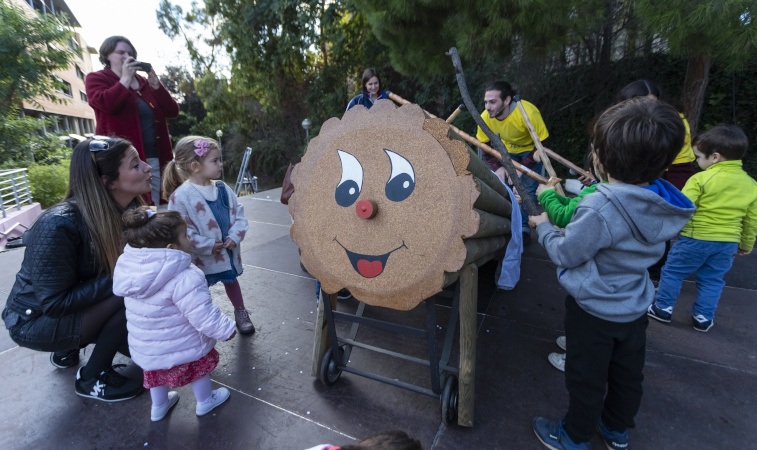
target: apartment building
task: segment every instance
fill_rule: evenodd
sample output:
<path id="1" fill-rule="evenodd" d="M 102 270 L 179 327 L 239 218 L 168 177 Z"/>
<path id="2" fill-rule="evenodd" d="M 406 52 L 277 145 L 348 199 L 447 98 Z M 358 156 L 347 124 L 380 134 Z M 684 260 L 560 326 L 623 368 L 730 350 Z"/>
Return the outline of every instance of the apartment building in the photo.
<path id="1" fill-rule="evenodd" d="M 54 94 L 64 102 L 58 103 L 42 98 L 37 99 L 38 104 L 30 102 L 23 102 L 23 114 L 29 117 L 43 117 L 52 118 L 56 121 L 44 129 L 40 129 L 41 133 L 56 132 L 65 132 L 71 134 L 82 135 L 95 132 L 95 117 L 94 112 L 88 104 L 88 100 L 85 89 L 85 76 L 93 70 L 91 54 L 98 54 L 96 49 L 89 46 L 83 39 L 80 33 L 76 32 L 68 44 L 73 49 L 81 49 L 80 53 L 72 64 L 66 69 L 55 73 L 64 85 L 63 89 Z M 64 13 L 68 16 L 70 24 L 76 30 L 81 28 L 75 16 L 64 0 L 9 0 L 14 4 L 18 5 L 29 14 L 57 14 Z"/>

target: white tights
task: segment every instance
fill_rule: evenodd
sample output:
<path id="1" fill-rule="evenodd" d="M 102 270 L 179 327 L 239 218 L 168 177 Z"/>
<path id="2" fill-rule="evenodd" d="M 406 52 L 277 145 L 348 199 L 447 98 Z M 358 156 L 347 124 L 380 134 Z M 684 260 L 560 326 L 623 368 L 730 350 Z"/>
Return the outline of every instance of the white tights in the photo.
<path id="1" fill-rule="evenodd" d="M 212 393 L 210 378 L 210 374 L 209 374 L 191 383 L 194 395 L 198 403 L 206 402 Z M 154 387 L 150 389 L 150 393 L 153 406 L 161 406 L 167 402 L 168 400 L 169 387 L 165 385 L 163 386 Z"/>

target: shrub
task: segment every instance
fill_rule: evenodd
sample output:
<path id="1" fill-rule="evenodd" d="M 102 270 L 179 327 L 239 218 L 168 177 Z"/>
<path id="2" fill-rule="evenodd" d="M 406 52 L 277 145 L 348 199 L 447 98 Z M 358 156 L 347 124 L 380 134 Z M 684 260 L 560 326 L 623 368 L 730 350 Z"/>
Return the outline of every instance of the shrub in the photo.
<path id="1" fill-rule="evenodd" d="M 64 160 L 59 164 L 45 165 L 33 164 L 29 167 L 28 174 L 28 178 L 34 201 L 39 202 L 43 208 L 47 208 L 62 200 L 65 196 L 68 188 L 70 160 Z"/>

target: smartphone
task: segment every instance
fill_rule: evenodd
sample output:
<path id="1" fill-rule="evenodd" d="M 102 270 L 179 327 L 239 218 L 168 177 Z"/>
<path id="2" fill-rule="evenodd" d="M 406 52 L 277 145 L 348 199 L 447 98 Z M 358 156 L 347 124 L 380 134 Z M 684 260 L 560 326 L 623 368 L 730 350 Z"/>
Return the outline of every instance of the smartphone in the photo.
<path id="1" fill-rule="evenodd" d="M 149 74 L 152 70 L 152 67 L 150 63 L 142 62 L 138 62 L 137 67 L 136 65 L 136 70 L 145 72 Z"/>

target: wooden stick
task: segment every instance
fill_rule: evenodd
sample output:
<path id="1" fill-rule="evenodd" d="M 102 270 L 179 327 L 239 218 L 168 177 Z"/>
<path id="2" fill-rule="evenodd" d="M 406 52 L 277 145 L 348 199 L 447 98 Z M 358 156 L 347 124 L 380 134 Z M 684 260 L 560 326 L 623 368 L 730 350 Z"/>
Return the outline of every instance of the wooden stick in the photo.
<path id="1" fill-rule="evenodd" d="M 460 293 L 459 312 L 460 330 L 459 345 L 460 351 L 458 381 L 458 426 L 472 427 L 474 422 L 475 377 L 476 365 L 476 320 L 478 292 L 478 268 L 472 264 L 467 264 L 460 271 Z"/>
<path id="2" fill-rule="evenodd" d="M 518 96 L 516 96 L 511 100 L 516 102 L 516 104 L 524 119 L 526 126 L 535 146 L 536 150 L 539 155 L 544 166 L 550 176 L 550 179 L 557 178 L 548 155 L 547 155 L 539 137 L 529 117 Z M 563 196 L 566 196 L 560 184 L 559 183 L 554 186 L 557 193 Z"/>
<path id="3" fill-rule="evenodd" d="M 449 127 L 454 130 L 461 138 L 478 147 L 483 151 L 495 157 L 499 160 L 502 160 L 502 154 L 498 151 L 488 145 L 481 142 L 463 131 L 452 125 Z M 547 179 L 537 173 L 515 161 L 511 161 L 516 170 L 525 174 L 540 183 L 546 183 Z M 403 98 L 392 92 L 387 92 L 387 97 L 401 105 L 406 104 L 411 104 L 411 102 Z M 425 110 L 423 111 L 431 118 L 436 118 L 438 117 Z"/>
<path id="4" fill-rule="evenodd" d="M 516 172 L 515 167 L 502 140 L 496 135 L 492 131 L 481 117 L 471 99 L 468 90 L 463 71 L 461 62 L 456 48 L 452 46 L 446 54 L 451 57 L 457 80 L 461 96 L 467 108 L 474 120 L 487 137 L 492 145 L 500 152 L 502 164 L 510 178 L 512 183 L 520 194 L 529 215 L 537 216 L 544 212 L 543 208 L 528 194 Z"/>
<path id="5" fill-rule="evenodd" d="M 553 159 L 557 161 L 581 175 L 589 178 L 594 179 L 593 175 L 589 172 L 585 170 L 571 162 L 552 150 L 548 148 L 544 147 L 544 151 Z"/>
<path id="6" fill-rule="evenodd" d="M 464 108 L 465 110 L 465 106 L 466 105 L 462 104 L 458 106 L 458 108 L 446 119 L 446 123 L 451 123 L 460 113 Z"/>

